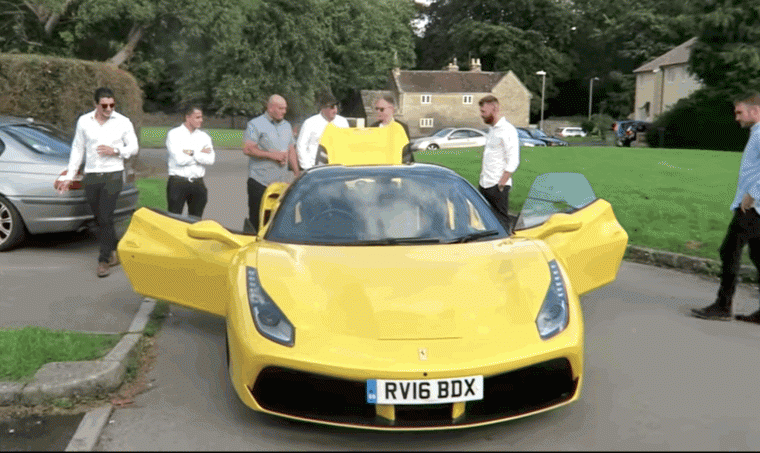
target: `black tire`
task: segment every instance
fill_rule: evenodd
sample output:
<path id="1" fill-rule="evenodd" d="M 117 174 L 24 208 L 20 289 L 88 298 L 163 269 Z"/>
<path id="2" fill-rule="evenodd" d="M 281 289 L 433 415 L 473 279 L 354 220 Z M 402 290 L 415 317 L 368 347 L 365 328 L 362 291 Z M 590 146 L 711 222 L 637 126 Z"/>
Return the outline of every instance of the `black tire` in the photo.
<path id="1" fill-rule="evenodd" d="M 0 195 L 0 252 L 9 250 L 21 243 L 26 235 L 26 229 L 20 215 L 14 206 L 5 198 Z"/>
<path id="2" fill-rule="evenodd" d="M 437 150 L 439 149 L 439 145 L 432 143 L 433 144 L 429 144 L 426 148 L 426 150 Z"/>

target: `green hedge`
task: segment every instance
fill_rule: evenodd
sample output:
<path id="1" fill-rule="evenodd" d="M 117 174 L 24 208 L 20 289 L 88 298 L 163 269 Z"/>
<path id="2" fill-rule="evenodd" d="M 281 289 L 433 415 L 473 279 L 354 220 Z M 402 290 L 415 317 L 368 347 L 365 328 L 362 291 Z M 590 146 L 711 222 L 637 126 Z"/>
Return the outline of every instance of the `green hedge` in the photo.
<path id="1" fill-rule="evenodd" d="M 740 127 L 734 118 L 734 110 L 733 101 L 729 95 L 723 92 L 704 89 L 696 91 L 686 98 L 680 100 L 671 108 L 658 117 L 646 135 L 646 139 L 651 147 L 716 150 L 729 151 L 742 151 L 748 139 L 748 131 Z"/>
<path id="2" fill-rule="evenodd" d="M 0 114 L 24 117 L 30 117 L 53 124 L 72 134 L 79 116 L 94 109 L 92 96 L 96 88 L 103 86 L 111 88 L 115 93 L 117 105 L 116 110 L 130 118 L 138 132 L 142 124 L 143 106 L 143 96 L 136 79 L 129 73 L 112 64 L 56 57 L 0 53 Z"/>

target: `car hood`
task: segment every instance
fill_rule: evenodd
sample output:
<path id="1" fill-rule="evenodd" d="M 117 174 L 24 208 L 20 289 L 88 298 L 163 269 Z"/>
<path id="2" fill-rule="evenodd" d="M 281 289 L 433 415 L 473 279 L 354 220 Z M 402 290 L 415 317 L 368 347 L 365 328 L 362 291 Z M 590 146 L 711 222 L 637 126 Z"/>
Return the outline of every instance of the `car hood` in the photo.
<path id="1" fill-rule="evenodd" d="M 255 252 L 259 276 L 264 288 L 297 329 L 309 329 L 329 335 L 343 335 L 376 339 L 430 339 L 482 337 L 520 326 L 535 332 L 534 321 L 549 284 L 548 268 L 545 257 L 532 241 L 521 239 L 504 239 L 496 241 L 450 245 L 355 247 L 333 246 L 309 246 L 262 243 Z"/>

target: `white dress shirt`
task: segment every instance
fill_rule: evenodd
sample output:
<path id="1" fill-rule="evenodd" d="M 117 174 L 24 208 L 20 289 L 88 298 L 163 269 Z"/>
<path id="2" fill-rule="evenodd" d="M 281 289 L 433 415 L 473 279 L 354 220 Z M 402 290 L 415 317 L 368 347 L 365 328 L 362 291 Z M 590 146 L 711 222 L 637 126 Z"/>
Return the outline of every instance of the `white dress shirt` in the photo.
<path id="1" fill-rule="evenodd" d="M 495 125 L 489 128 L 483 153 L 481 174 L 479 180 L 479 185 L 484 188 L 489 188 L 498 184 L 505 171 L 514 173 L 519 166 L 520 154 L 520 148 L 518 136 L 516 128 L 503 117 Z M 507 187 L 512 185 L 512 178 L 510 177 L 506 183 Z"/>
<path id="2" fill-rule="evenodd" d="M 329 122 L 320 112 L 306 119 L 301 127 L 296 144 L 298 159 L 300 167 L 304 170 L 315 166 L 319 143 L 321 137 Z M 348 129 L 349 125 L 347 119 L 337 114 L 332 122 L 335 126 Z"/>
<path id="3" fill-rule="evenodd" d="M 75 135 L 72 144 L 71 152 L 65 180 L 75 175 L 84 159 L 85 163 L 84 173 L 100 173 L 124 171 L 124 160 L 138 153 L 139 145 L 132 122 L 125 116 L 113 111 L 109 119 L 101 125 L 95 118 L 95 110 L 79 117 L 77 122 Z M 112 147 L 118 153 L 114 156 L 101 156 L 97 151 L 97 147 L 102 144 Z"/>
<path id="4" fill-rule="evenodd" d="M 170 130 L 167 135 L 166 144 L 168 155 L 168 174 L 183 177 L 192 180 L 202 178 L 205 174 L 205 166 L 212 165 L 215 161 L 215 152 L 213 148 L 211 137 L 205 132 L 197 128 L 192 132 L 183 124 Z M 208 153 L 200 151 L 205 148 L 210 148 L 212 152 Z M 192 155 L 185 152 L 187 150 L 191 151 Z"/>

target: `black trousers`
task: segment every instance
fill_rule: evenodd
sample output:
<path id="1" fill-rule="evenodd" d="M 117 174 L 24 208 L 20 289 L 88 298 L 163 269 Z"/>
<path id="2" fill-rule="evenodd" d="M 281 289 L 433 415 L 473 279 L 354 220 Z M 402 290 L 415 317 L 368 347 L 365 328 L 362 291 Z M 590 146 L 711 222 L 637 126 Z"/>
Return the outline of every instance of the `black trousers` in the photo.
<path id="1" fill-rule="evenodd" d="M 248 204 L 249 208 L 249 218 L 254 230 L 254 234 L 258 232 L 259 222 L 259 214 L 262 198 L 267 188 L 254 179 L 249 177 L 247 181 Z"/>
<path id="2" fill-rule="evenodd" d="M 195 179 L 191 181 L 186 178 L 174 175 L 170 175 L 167 184 L 167 203 L 169 212 L 181 215 L 185 205 L 187 203 L 189 215 L 201 218 L 208 199 L 207 196 L 207 189 L 202 178 Z"/>
<path id="3" fill-rule="evenodd" d="M 123 171 L 104 173 L 88 173 L 84 175 L 83 182 L 86 199 L 95 218 L 97 229 L 97 236 L 100 248 L 98 262 L 108 262 L 112 253 L 116 249 L 117 241 L 113 218 L 118 198 L 123 186 Z"/>
<path id="4" fill-rule="evenodd" d="M 717 299 L 718 305 L 730 309 L 737 282 L 742 252 L 745 245 L 749 245 L 749 256 L 756 268 L 760 271 L 760 216 L 754 208 L 750 209 L 743 213 L 737 208 L 730 223 L 725 237 L 719 250 L 722 263 L 721 279 Z"/>
<path id="5" fill-rule="evenodd" d="M 480 192 L 490 204 L 494 213 L 507 232 L 511 232 L 511 222 L 508 215 L 509 201 L 509 192 L 512 186 L 504 186 L 503 191 L 499 191 L 498 184 L 488 188 L 478 187 Z"/>

